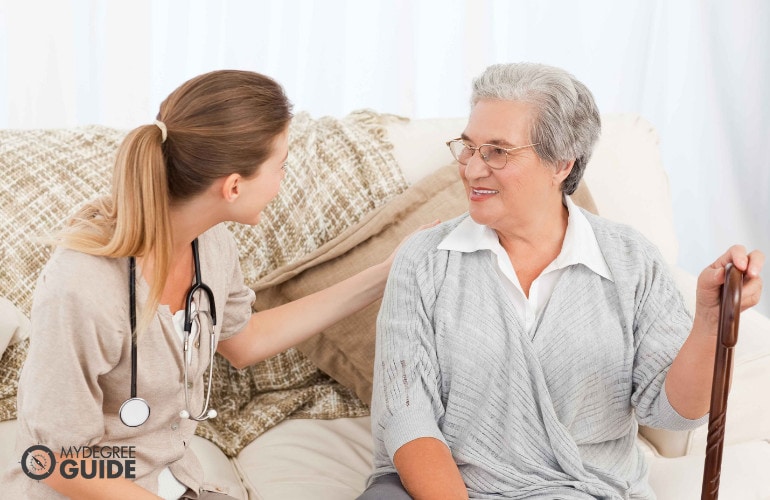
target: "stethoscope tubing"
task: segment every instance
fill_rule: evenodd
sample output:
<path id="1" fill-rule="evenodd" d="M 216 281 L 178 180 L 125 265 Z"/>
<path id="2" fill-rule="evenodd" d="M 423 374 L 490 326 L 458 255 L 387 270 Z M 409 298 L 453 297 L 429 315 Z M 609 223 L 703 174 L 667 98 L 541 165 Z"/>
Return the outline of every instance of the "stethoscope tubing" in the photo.
<path id="1" fill-rule="evenodd" d="M 135 277 L 136 271 L 136 263 L 134 257 L 129 257 L 129 283 L 130 309 L 129 313 L 130 317 L 131 335 L 131 363 L 132 367 L 131 374 L 130 398 L 135 398 L 137 393 L 137 374 L 135 368 L 137 364 L 137 342 L 136 319 L 136 281 Z"/>
<path id="2" fill-rule="evenodd" d="M 213 329 L 216 324 L 216 313 L 214 295 L 210 288 L 202 282 L 197 237 L 192 243 L 192 248 L 194 263 L 194 282 L 188 291 L 185 298 L 183 354 L 182 365 L 183 363 L 185 409 L 180 412 L 180 417 L 198 421 L 203 421 L 216 416 L 217 412 L 209 407 L 213 375 L 213 365 L 216 340 Z M 189 397 L 187 356 L 190 349 L 190 340 L 192 328 L 192 307 L 194 295 L 199 289 L 207 296 L 210 311 L 205 313 L 210 324 L 209 333 L 210 348 L 209 355 L 209 372 L 206 396 L 203 408 L 198 415 L 192 415 L 189 410 Z M 136 318 L 136 261 L 132 255 L 129 259 L 129 296 L 130 308 L 129 315 L 131 330 L 131 378 L 130 397 L 121 406 L 119 413 L 121 421 L 129 427 L 136 427 L 143 424 L 149 417 L 150 411 L 149 404 L 141 398 L 137 398 L 137 368 L 138 364 Z M 204 328 L 199 324 L 199 336 Z"/>

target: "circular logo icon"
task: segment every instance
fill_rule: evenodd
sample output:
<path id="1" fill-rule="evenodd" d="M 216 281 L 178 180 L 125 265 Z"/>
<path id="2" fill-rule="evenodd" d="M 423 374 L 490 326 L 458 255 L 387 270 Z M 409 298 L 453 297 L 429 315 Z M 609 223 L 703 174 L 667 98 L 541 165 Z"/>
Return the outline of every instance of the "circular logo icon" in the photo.
<path id="1" fill-rule="evenodd" d="M 55 457 L 53 453 L 48 447 L 41 445 L 35 445 L 27 449 L 22 455 L 21 466 L 24 473 L 33 480 L 41 480 L 50 476 L 54 471 L 56 463 Z"/>

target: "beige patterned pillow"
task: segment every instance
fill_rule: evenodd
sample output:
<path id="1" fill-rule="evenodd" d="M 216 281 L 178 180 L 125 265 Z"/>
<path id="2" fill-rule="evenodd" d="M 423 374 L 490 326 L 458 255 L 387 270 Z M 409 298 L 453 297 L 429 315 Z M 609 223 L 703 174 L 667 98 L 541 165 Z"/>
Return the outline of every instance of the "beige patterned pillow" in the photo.
<path id="1" fill-rule="evenodd" d="M 258 226 L 229 225 L 239 243 L 242 269 L 246 283 L 253 284 L 273 270 L 298 260 L 338 235 L 365 215 L 405 189 L 407 184 L 391 152 L 392 145 L 386 141 L 383 117 L 371 111 L 357 111 L 341 119 L 326 117 L 314 120 L 305 112 L 294 117 L 290 127 L 288 168 L 278 196 L 265 210 Z"/>
<path id="2" fill-rule="evenodd" d="M 34 241 L 38 237 L 48 236 L 81 204 L 88 200 L 108 193 L 112 167 L 117 147 L 125 135 L 123 131 L 97 126 L 90 126 L 71 129 L 51 130 L 0 130 L 0 170 L 3 176 L 0 187 L 0 296 L 7 298 L 26 314 L 30 315 L 32 294 L 37 276 L 50 255 L 50 249 Z"/>

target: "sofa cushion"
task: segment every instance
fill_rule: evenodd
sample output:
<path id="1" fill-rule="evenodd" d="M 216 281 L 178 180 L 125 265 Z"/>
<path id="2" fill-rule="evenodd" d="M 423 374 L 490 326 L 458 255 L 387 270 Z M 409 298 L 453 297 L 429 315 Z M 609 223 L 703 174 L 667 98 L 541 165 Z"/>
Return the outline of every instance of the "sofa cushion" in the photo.
<path id="1" fill-rule="evenodd" d="M 0 130 L 0 171 L 4 173 L 0 191 L 0 263 L 0 295 L 7 298 L 27 315 L 31 309 L 32 295 L 37 277 L 50 253 L 50 248 L 39 243 L 36 238 L 50 236 L 79 205 L 88 200 L 108 193 L 111 168 L 117 148 L 125 133 L 108 127 L 90 126 L 61 130 Z"/>
<path id="2" fill-rule="evenodd" d="M 602 114 L 602 132 L 585 172 L 585 177 L 599 210 L 603 217 L 633 226 L 658 247 L 670 267 L 677 263 L 678 245 L 674 228 L 672 202 L 667 176 L 660 158 L 658 135 L 650 123 L 635 114 Z"/>
<path id="3" fill-rule="evenodd" d="M 405 178 L 410 185 L 431 174 L 452 160 L 452 156 L 445 142 L 460 136 L 467 123 L 467 118 L 450 118 L 410 120 L 392 116 L 386 122 L 387 137 L 393 145 L 392 153 L 400 167 Z"/>
<path id="4" fill-rule="evenodd" d="M 189 445 L 201 464 L 204 473 L 203 486 L 206 489 L 223 493 L 240 500 L 246 500 L 248 496 L 235 465 L 218 447 L 209 441 L 198 436 L 194 436 Z"/>
<path id="5" fill-rule="evenodd" d="M 406 191 L 366 217 L 340 235 L 299 262 L 279 269 L 261 282 L 255 289 L 257 297 L 254 305 L 258 308 L 267 308 L 291 301 L 329 286 L 385 259 L 404 237 L 421 225 L 435 219 L 448 220 L 467 211 L 467 203 L 464 188 L 457 171 L 457 164 L 453 162 L 417 182 Z M 379 300 L 297 346 L 312 362 L 342 384 L 354 389 L 359 397 L 368 404 L 371 399 L 376 317 L 380 306 Z M 584 182 L 572 197 L 577 204 L 595 212 L 595 205 Z"/>
<path id="6" fill-rule="evenodd" d="M 261 500 L 335 500 L 356 498 L 363 490 L 372 468 L 372 443 L 369 417 L 359 417 L 328 420 L 286 420 L 256 439 L 239 454 L 235 463 L 243 478 L 244 484 L 251 498 Z"/>
<path id="7" fill-rule="evenodd" d="M 767 473 L 770 469 L 770 443 L 764 440 L 724 447 L 719 492 L 719 497 L 728 500 L 737 499 L 770 499 L 770 483 L 767 479 Z M 702 480 L 705 458 L 703 454 L 695 454 L 684 457 L 674 458 L 657 457 L 650 460 L 650 469 L 649 481 L 659 500 L 675 500 L 700 498 Z"/>
<path id="8" fill-rule="evenodd" d="M 25 314 L 20 310 L 10 301 L 0 296 L 0 354 L 6 349 L 6 347 L 24 340 L 29 337 L 29 320 Z"/>
<path id="9" fill-rule="evenodd" d="M 320 500 L 346 498 L 355 498 L 363 489 L 371 469 L 372 448 L 369 417 L 330 420 L 286 420 L 258 438 L 238 455 L 236 465 L 243 477 L 245 486 L 252 498 L 263 500 L 299 500 L 311 497 Z M 770 470 L 770 444 L 766 440 L 725 447 L 724 453 L 720 497 L 728 499 L 770 498 L 770 483 L 764 480 L 766 470 Z M 659 500 L 699 499 L 704 458 L 702 454 L 676 458 L 663 458 L 652 447 L 642 439 L 638 442 L 650 467 L 649 481 Z"/>
<path id="10" fill-rule="evenodd" d="M 770 319 L 753 310 L 747 310 L 741 314 L 738 340 L 734 352 L 734 366 L 726 416 L 725 439 L 726 444 L 743 443 L 761 439 L 770 441 L 770 397 L 768 397 L 768 381 L 770 381 Z M 707 425 L 693 431 L 691 443 L 688 453 L 705 453 L 707 430 Z"/>
<path id="11" fill-rule="evenodd" d="M 12 465 L 19 462 L 21 458 L 20 456 L 16 456 L 16 452 L 15 448 L 16 444 L 16 436 L 17 420 L 8 420 L 4 421 L 0 421 L 0 476 Z"/>

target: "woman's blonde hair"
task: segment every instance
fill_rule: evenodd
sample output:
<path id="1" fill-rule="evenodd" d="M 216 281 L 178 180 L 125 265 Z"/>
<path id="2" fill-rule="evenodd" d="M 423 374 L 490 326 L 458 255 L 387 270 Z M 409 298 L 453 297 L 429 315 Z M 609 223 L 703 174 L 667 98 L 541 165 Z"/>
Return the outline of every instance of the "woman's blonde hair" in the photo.
<path id="1" fill-rule="evenodd" d="M 204 74 L 187 81 L 171 93 L 161 105 L 156 119 L 166 125 L 166 140 L 159 125 L 145 125 L 132 130 L 120 145 L 114 167 L 111 195 L 88 203 L 79 210 L 64 229 L 55 236 L 54 242 L 61 246 L 92 255 L 120 258 L 131 256 L 150 258 L 154 263 L 149 296 L 140 319 L 138 330 L 143 331 L 152 321 L 169 273 L 172 245 L 169 215 L 169 204 L 186 200 L 202 192 L 217 179 L 235 173 L 247 178 L 255 175 L 260 165 L 270 156 L 275 138 L 286 129 L 291 118 L 291 106 L 281 86 L 269 77 L 254 72 L 223 70 Z"/>

